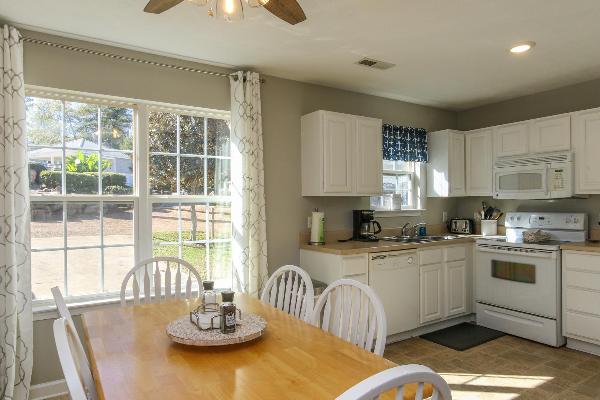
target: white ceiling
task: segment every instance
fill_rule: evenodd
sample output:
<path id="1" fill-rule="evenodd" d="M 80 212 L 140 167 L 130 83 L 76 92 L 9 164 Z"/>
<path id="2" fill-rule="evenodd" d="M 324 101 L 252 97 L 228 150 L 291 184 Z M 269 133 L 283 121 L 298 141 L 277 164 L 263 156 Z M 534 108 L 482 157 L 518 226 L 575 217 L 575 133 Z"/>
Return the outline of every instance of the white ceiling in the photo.
<path id="1" fill-rule="evenodd" d="M 600 78 L 600 0 L 299 0 L 309 20 L 295 26 L 290 26 L 276 19 L 264 9 L 248 9 L 244 21 L 231 24 L 209 18 L 206 9 L 186 2 L 159 16 L 141 12 L 147 0 L 0 0 L 0 18 L 34 28 L 189 58 L 253 69 L 266 74 L 445 108 L 459 110 L 593 79 Z M 396 67 L 386 71 L 371 70 L 353 63 L 364 56 L 394 63 Z M 523 40 L 534 40 L 538 44 L 530 54 L 515 56 L 507 52 L 511 44 Z"/>

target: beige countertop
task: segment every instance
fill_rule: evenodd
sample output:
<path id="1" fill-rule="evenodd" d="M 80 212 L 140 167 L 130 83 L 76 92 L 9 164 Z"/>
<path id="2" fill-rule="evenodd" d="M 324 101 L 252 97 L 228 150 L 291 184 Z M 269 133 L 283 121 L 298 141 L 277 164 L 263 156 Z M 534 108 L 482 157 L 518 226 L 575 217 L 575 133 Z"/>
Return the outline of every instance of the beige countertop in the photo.
<path id="1" fill-rule="evenodd" d="M 461 236 L 455 239 L 445 240 L 428 243 L 400 243 L 388 241 L 368 242 L 349 241 L 345 242 L 331 241 L 323 245 L 310 245 L 306 243 L 299 244 L 301 249 L 339 255 L 349 255 L 404 250 L 414 249 L 428 247 L 449 245 L 465 243 L 471 243 L 482 236 L 476 235 L 470 235 L 466 236 Z"/>
<path id="2" fill-rule="evenodd" d="M 560 246 L 561 250 L 582 251 L 592 252 L 596 252 L 600 253 L 600 242 L 595 241 L 593 242 L 588 241 L 584 242 L 576 242 L 563 244 Z"/>

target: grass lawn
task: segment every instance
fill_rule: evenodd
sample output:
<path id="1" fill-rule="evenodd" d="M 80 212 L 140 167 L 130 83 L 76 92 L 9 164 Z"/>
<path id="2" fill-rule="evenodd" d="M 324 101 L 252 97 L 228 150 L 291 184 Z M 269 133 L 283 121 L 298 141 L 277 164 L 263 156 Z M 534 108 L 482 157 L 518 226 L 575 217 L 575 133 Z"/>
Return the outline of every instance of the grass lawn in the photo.
<path id="1" fill-rule="evenodd" d="M 206 265 L 206 245 L 199 243 L 183 243 L 181 247 L 181 258 L 194 266 L 199 273 L 202 279 L 225 279 L 231 275 L 231 247 L 229 243 L 214 243 L 209 245 L 210 249 L 209 266 Z M 166 232 L 153 232 L 153 256 L 180 257 L 178 244 L 161 244 L 166 242 L 178 243 L 178 235 L 177 231 L 170 231 Z M 198 232 L 197 240 L 204 240 L 204 232 Z M 209 275 L 209 267 L 211 272 Z"/>

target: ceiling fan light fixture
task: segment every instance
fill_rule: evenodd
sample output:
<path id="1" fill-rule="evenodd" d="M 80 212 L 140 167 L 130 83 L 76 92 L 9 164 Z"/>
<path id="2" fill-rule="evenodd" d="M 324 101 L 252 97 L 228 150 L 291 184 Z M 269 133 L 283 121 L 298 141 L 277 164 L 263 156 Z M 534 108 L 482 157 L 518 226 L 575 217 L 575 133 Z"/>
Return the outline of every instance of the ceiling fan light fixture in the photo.
<path id="1" fill-rule="evenodd" d="M 215 0 L 214 7 L 211 7 L 208 12 L 210 16 L 225 20 L 227 22 L 232 22 L 239 21 L 244 19 L 244 12 L 242 0 Z"/>

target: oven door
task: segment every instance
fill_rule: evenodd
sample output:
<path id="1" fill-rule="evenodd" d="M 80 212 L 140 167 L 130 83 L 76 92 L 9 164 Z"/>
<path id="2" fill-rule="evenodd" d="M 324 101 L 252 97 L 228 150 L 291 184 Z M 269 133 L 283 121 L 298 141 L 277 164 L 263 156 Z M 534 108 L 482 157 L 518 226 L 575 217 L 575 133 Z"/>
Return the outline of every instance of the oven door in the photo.
<path id="1" fill-rule="evenodd" d="M 560 262 L 557 251 L 538 249 L 521 248 L 499 245 L 477 244 L 476 297 L 477 302 L 496 306 L 548 318 L 557 318 L 559 295 L 559 269 Z"/>
<path id="2" fill-rule="evenodd" d="M 545 163 L 526 167 L 506 167 L 494 169 L 494 197 L 501 199 L 544 199 L 549 198 L 550 194 L 548 190 L 547 181 L 548 167 Z"/>

